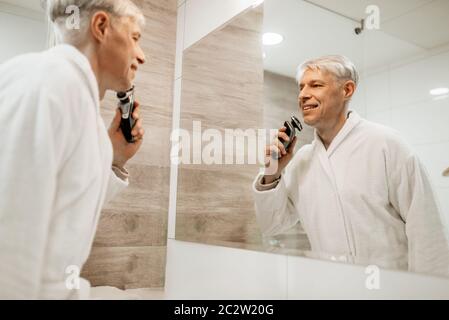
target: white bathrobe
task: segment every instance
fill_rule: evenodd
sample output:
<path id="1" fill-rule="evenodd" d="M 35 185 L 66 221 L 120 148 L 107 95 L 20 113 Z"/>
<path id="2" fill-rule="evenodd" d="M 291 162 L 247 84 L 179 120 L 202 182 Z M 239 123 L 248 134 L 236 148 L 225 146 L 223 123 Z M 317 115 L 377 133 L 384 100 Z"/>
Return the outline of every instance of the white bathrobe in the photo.
<path id="1" fill-rule="evenodd" d="M 98 84 L 87 58 L 71 45 L 61 45 L 44 52 L 23 55 L 0 65 L 0 131 L 1 135 L 0 160 L 0 298 L 14 299 L 29 298 L 57 299 L 74 298 L 89 298 L 89 283 L 81 278 L 80 289 L 76 289 L 75 269 L 67 269 L 70 265 L 81 269 L 89 255 L 103 203 L 128 184 L 126 177 L 122 180 L 111 171 L 112 157 L 112 146 L 100 114 Z M 75 285 L 75 290 L 69 290 L 70 285 Z"/>
<path id="2" fill-rule="evenodd" d="M 308 235 L 314 256 L 362 264 L 374 264 L 380 267 L 395 268 L 441 275 L 449 275 L 449 248 L 443 220 L 427 174 L 417 157 L 395 131 L 361 118 L 353 111 L 344 125 L 327 150 L 316 133 L 314 141 L 300 149 L 285 169 L 278 184 L 268 191 L 262 191 L 261 174 L 257 177 L 253 185 L 257 218 L 263 233 L 267 235 L 279 234 L 290 228 L 299 221 Z"/>

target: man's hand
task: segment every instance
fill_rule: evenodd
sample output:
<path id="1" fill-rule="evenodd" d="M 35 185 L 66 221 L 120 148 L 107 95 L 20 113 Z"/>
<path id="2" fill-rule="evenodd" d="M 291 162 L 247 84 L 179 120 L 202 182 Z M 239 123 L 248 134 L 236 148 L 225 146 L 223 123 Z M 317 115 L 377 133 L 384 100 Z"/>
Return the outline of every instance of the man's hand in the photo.
<path id="1" fill-rule="evenodd" d="M 282 143 L 278 138 L 282 138 L 285 142 L 290 140 L 288 136 L 285 132 L 287 128 L 283 127 L 278 131 L 278 133 L 271 144 L 266 146 L 265 153 L 266 156 L 265 161 L 265 168 L 264 183 L 268 184 L 274 181 L 280 177 L 282 171 L 292 159 L 294 154 L 293 153 L 298 138 L 294 137 L 287 151 L 285 149 Z"/>
<path id="2" fill-rule="evenodd" d="M 131 133 L 134 138 L 134 143 L 128 143 L 125 138 L 122 132 L 120 127 L 121 117 L 121 112 L 117 107 L 115 116 L 112 122 L 108 131 L 109 136 L 111 140 L 113 148 L 113 165 L 123 168 L 127 161 L 133 157 L 139 149 L 141 145 L 144 134 L 144 130 L 142 126 L 142 119 L 139 118 L 139 103 L 135 100 L 135 108 L 132 115 L 133 119 L 136 121 Z"/>

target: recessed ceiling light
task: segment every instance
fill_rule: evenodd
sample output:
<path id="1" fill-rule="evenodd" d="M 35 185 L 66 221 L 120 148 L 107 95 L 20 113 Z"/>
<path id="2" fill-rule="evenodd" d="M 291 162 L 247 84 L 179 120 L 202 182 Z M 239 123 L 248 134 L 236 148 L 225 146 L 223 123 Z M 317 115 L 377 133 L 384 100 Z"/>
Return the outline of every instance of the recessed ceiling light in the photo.
<path id="1" fill-rule="evenodd" d="M 268 32 L 263 34 L 263 44 L 266 45 L 275 45 L 281 43 L 283 40 L 283 36 L 279 34 L 275 33 Z"/>
<path id="2" fill-rule="evenodd" d="M 266 53 L 264 51 L 262 57 L 263 55 L 263 59 L 267 58 L 266 57 Z"/>
<path id="3" fill-rule="evenodd" d="M 436 89 L 432 89 L 430 92 L 431 95 L 436 96 L 444 95 L 449 93 L 449 88 L 434 88 Z"/>

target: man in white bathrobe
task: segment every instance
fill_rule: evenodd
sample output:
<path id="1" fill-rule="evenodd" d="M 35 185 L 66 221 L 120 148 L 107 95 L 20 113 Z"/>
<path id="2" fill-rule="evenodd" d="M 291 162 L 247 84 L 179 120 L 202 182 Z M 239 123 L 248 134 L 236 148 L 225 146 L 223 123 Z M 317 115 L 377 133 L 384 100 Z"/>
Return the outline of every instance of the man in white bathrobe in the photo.
<path id="1" fill-rule="evenodd" d="M 312 143 L 301 148 L 294 154 L 295 137 L 287 151 L 279 139 L 289 140 L 282 127 L 273 143 L 266 148 L 267 168 L 254 180 L 254 193 L 257 218 L 264 236 L 280 234 L 300 222 L 307 234 L 311 244 L 313 256 L 382 267 L 400 269 L 449 276 L 449 249 L 446 231 L 428 176 L 416 155 L 394 130 L 365 120 L 353 111 L 348 110 L 348 104 L 356 89 L 359 78 L 355 67 L 347 58 L 340 56 L 328 56 L 305 62 L 298 70 L 299 106 L 304 118 L 304 122 L 315 129 L 315 137 Z"/>
<path id="2" fill-rule="evenodd" d="M 0 299 L 42 298 L 46 299 L 89 298 L 89 282 L 75 277 L 89 256 L 102 205 L 128 184 L 128 174 L 124 167 L 126 163 L 140 148 L 144 134 L 137 108 L 133 116 L 137 121 L 133 131 L 135 143 L 127 143 L 120 129 L 120 114 L 118 110 L 108 131 L 100 115 L 100 103 L 107 90 L 124 91 L 130 88 L 139 64 L 144 63 L 145 57 L 138 43 L 144 18 L 139 9 L 128 0 L 53 0 L 49 8 L 49 14 L 63 43 L 45 52 L 22 55 L 0 65 L 0 132 L 2 137 L 0 159 Z M 66 29 L 66 6 L 77 4 L 80 10 L 80 29 Z"/>

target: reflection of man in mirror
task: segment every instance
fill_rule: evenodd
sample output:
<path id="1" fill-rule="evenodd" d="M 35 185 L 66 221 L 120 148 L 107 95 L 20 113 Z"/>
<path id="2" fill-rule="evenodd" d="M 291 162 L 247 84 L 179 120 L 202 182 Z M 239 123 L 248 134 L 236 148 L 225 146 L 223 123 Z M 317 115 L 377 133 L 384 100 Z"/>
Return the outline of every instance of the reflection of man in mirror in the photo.
<path id="1" fill-rule="evenodd" d="M 442 275 L 449 275 L 449 247 L 441 215 L 427 174 L 416 155 L 394 130 L 365 120 L 347 107 L 357 87 L 359 78 L 356 68 L 347 58 L 340 56 L 328 56 L 306 62 L 299 67 L 297 80 L 299 84 L 299 107 L 303 114 L 305 123 L 315 129 L 315 137 L 312 143 L 301 148 L 297 153 L 293 153 L 296 137 L 287 151 L 279 139 L 289 140 L 284 128 L 280 128 L 277 139 L 265 150 L 270 159 L 280 156 L 275 170 L 268 164 L 265 174 L 261 174 L 255 179 L 254 188 L 257 219 L 264 235 L 269 236 L 282 233 L 300 221 L 308 236 L 313 250 L 321 256 L 345 256 L 347 261 Z"/>

